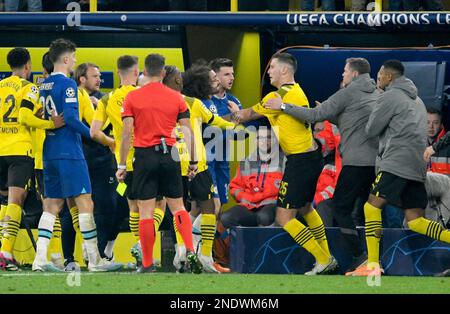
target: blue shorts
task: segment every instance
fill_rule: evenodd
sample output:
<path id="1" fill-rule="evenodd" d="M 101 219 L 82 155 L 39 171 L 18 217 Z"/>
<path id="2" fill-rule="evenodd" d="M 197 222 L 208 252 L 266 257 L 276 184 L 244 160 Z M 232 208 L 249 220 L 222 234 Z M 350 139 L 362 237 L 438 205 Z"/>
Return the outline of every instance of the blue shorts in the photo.
<path id="1" fill-rule="evenodd" d="M 207 163 L 209 172 L 213 181 L 214 187 L 214 198 L 220 198 L 221 204 L 226 204 L 228 201 L 228 189 L 230 181 L 230 170 L 228 161 L 212 161 Z"/>
<path id="2" fill-rule="evenodd" d="M 87 164 L 85 160 L 59 159 L 61 160 L 54 160 L 44 161 L 44 168 L 43 172 L 44 176 L 44 193 L 46 198 L 54 198 L 61 199 L 78 196 L 82 194 L 91 194 L 91 186 Z"/>

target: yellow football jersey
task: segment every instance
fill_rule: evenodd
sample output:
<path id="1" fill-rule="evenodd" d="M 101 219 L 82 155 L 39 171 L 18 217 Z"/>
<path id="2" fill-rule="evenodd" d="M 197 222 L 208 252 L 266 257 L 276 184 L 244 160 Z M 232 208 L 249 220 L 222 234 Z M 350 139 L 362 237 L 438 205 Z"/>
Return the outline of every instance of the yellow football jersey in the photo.
<path id="1" fill-rule="evenodd" d="M 17 155 L 33 157 L 32 140 L 30 128 L 24 125 L 19 122 L 19 112 L 22 100 L 26 100 L 33 104 L 33 110 L 37 107 L 39 91 L 35 84 L 16 76 L 10 76 L 0 82 L 0 142 L 0 156 L 6 156 Z"/>
<path id="2" fill-rule="evenodd" d="M 79 114 L 80 120 L 84 120 L 90 125 L 92 122 L 94 115 L 94 108 L 92 103 L 87 92 L 83 89 L 79 87 L 78 92 Z M 33 146 L 35 150 L 35 169 L 43 170 L 43 159 L 42 155 L 43 151 L 43 146 L 45 138 L 45 129 L 36 129 L 34 137 L 34 144 Z"/>
<path id="3" fill-rule="evenodd" d="M 230 128 L 234 128 L 235 124 L 215 115 L 205 107 L 202 101 L 196 98 L 184 96 L 185 101 L 190 113 L 190 121 L 196 148 L 196 155 L 198 162 L 198 173 L 207 170 L 206 150 L 203 143 L 202 132 L 202 125 L 203 123 L 218 127 L 222 129 Z M 185 137 L 180 128 L 179 124 L 177 124 L 176 135 L 177 141 L 176 146 L 180 156 L 182 175 L 187 176 L 190 158 L 185 140 Z"/>
<path id="4" fill-rule="evenodd" d="M 283 151 L 287 155 L 301 153 L 306 151 L 313 145 L 313 137 L 310 123 L 303 122 L 281 111 L 268 109 L 264 108 L 263 104 L 268 100 L 276 97 L 275 92 L 272 92 L 267 94 L 261 102 L 253 106 L 252 110 L 267 117 L 270 123 Z M 295 106 L 310 107 L 306 96 L 300 86 L 296 83 L 282 86 L 277 92 L 282 98 L 284 103 L 288 103 Z"/>
<path id="5" fill-rule="evenodd" d="M 120 151 L 122 132 L 123 124 L 121 115 L 122 105 L 125 98 L 128 93 L 138 88 L 138 87 L 131 85 L 123 85 L 103 97 L 99 102 L 95 111 L 94 119 L 105 124 L 109 118 L 112 125 L 114 138 L 116 143 L 115 156 L 118 163 L 120 162 Z M 133 171 L 133 164 L 134 149 L 131 145 L 127 158 L 127 171 Z"/>

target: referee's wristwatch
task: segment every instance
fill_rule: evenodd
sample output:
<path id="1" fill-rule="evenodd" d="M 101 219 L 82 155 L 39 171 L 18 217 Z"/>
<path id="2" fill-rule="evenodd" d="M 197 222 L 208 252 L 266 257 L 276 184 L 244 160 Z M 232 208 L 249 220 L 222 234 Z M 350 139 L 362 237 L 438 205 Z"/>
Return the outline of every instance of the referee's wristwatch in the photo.
<path id="1" fill-rule="evenodd" d="M 286 104 L 284 103 L 283 102 L 280 106 L 281 111 L 284 111 L 286 108 Z"/>
<path id="2" fill-rule="evenodd" d="M 126 170 L 126 165 L 123 165 L 119 164 L 118 167 L 119 170 Z"/>

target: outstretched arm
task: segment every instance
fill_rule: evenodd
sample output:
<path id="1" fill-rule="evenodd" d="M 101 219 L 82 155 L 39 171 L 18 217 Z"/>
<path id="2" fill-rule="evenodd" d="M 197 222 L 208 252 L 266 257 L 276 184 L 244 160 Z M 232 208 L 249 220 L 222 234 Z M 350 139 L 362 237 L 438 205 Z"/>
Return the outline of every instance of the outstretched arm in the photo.
<path id="1" fill-rule="evenodd" d="M 233 121 L 236 123 L 242 123 L 258 119 L 263 117 L 264 116 L 260 114 L 255 112 L 252 108 L 246 108 L 248 109 L 243 109 L 235 112 L 231 114 L 231 121 Z"/>

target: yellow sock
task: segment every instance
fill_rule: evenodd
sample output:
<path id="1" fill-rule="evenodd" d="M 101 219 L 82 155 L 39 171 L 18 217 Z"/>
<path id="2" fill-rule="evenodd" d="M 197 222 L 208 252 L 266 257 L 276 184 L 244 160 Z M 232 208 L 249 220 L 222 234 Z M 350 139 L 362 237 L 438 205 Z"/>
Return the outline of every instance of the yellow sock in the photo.
<path id="1" fill-rule="evenodd" d="M 3 204 L 1 205 L 0 214 L 0 240 L 2 239 L 3 229 L 3 220 L 6 214 L 7 207 L 8 206 Z"/>
<path id="2" fill-rule="evenodd" d="M 164 212 L 163 210 L 159 208 L 156 208 L 155 207 L 153 216 L 154 220 L 154 224 L 155 232 L 158 232 L 159 228 L 160 225 L 164 217 Z"/>
<path id="3" fill-rule="evenodd" d="M 379 264 L 379 249 L 382 227 L 381 209 L 377 208 L 366 202 L 364 206 L 365 222 L 365 234 L 368 253 L 368 264 L 374 263 Z"/>
<path id="4" fill-rule="evenodd" d="M 179 231 L 178 231 L 175 219 L 175 218 L 174 216 L 173 221 L 174 229 L 176 237 L 176 241 L 179 246 L 184 245 L 184 242 L 182 237 Z"/>
<path id="5" fill-rule="evenodd" d="M 201 250 L 201 254 L 205 256 L 211 256 L 212 252 L 212 249 L 215 235 L 216 227 L 216 216 L 213 214 L 202 214 L 201 221 L 201 231 L 202 241 Z"/>
<path id="6" fill-rule="evenodd" d="M 410 229 L 416 232 L 427 236 L 434 239 L 439 240 L 443 242 L 450 243 L 450 231 L 446 229 L 442 228 L 442 227 L 438 222 L 428 220 L 422 217 L 415 219 L 408 222 L 408 225 Z"/>
<path id="7" fill-rule="evenodd" d="M 289 233 L 296 243 L 303 247 L 315 257 L 316 261 L 320 264 L 327 264 L 329 261 L 330 255 L 323 251 L 321 247 L 315 239 L 309 229 L 295 218 L 286 223 L 283 229 Z"/>
<path id="8" fill-rule="evenodd" d="M 56 216 L 55 224 L 54 224 L 52 236 L 49 243 L 49 250 L 50 254 L 62 254 L 62 242 L 61 238 L 62 232 L 61 223 L 59 217 L 60 216 Z"/>
<path id="9" fill-rule="evenodd" d="M 73 227 L 76 232 L 78 233 L 80 232 L 79 221 L 79 215 L 78 217 L 79 212 L 77 207 L 75 206 L 71 208 L 70 207 L 70 211 L 69 209 L 72 219 Z"/>
<path id="10" fill-rule="evenodd" d="M 13 249 L 16 238 L 20 227 L 22 215 L 22 210 L 20 206 L 16 204 L 12 203 L 8 204 L 5 216 L 7 225 L 4 233 L 1 250 L 3 252 L 7 252 L 11 254 L 13 253 Z"/>
<path id="11" fill-rule="evenodd" d="M 139 240 L 139 213 L 130 211 L 129 224 L 130 230 L 131 232 L 134 236 L 137 243 Z"/>
<path id="12" fill-rule="evenodd" d="M 313 211 L 304 216 L 303 217 L 308 225 L 309 228 L 314 237 L 319 244 L 323 250 L 325 252 L 329 255 L 331 255 L 330 252 L 326 236 L 325 229 L 323 222 L 320 216 L 314 208 Z"/>

